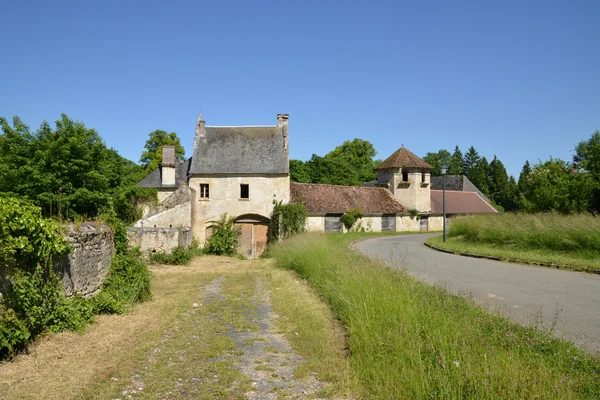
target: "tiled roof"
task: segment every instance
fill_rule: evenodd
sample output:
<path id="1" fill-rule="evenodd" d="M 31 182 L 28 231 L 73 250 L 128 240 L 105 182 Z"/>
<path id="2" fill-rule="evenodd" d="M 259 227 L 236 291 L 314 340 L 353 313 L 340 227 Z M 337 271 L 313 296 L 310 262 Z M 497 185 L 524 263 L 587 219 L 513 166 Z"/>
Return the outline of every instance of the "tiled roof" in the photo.
<path id="1" fill-rule="evenodd" d="M 160 166 L 154 170 L 147 176 L 141 181 L 136 185 L 140 187 L 161 188 L 177 188 L 184 184 L 186 184 L 189 170 L 192 158 L 190 158 L 185 161 L 176 160 L 176 181 L 175 185 L 167 186 L 162 186 L 162 179 L 161 174 L 162 170 L 162 166 Z"/>
<path id="2" fill-rule="evenodd" d="M 468 192 L 445 190 L 446 202 L 446 214 L 465 214 L 488 213 L 497 213 L 498 211 L 494 208 L 485 200 L 475 192 Z M 431 214 L 443 214 L 443 191 L 439 190 L 430 190 L 431 202 Z"/>
<path id="3" fill-rule="evenodd" d="M 288 152 L 284 148 L 284 139 L 280 129 L 276 126 L 207 127 L 203 137 L 196 137 L 193 160 L 190 170 L 190 174 L 216 174 L 229 173 L 272 174 L 287 174 L 289 170 L 289 163 Z"/>
<path id="4" fill-rule="evenodd" d="M 488 198 L 464 175 L 445 175 L 445 184 L 446 190 L 450 190 L 468 192 L 475 192 L 481 196 L 486 202 L 490 202 Z M 442 190 L 444 185 L 444 176 L 431 176 L 431 190 Z"/>
<path id="5" fill-rule="evenodd" d="M 417 168 L 431 170 L 432 166 L 416 155 L 403 146 L 395 152 L 378 166 L 376 169 L 399 168 Z"/>
<path id="6" fill-rule="evenodd" d="M 389 190 L 381 188 L 350 186 L 343 186 L 319 184 L 291 183 L 290 186 L 291 202 L 295 202 L 302 201 L 306 207 L 309 213 L 343 213 L 353 208 L 359 208 L 363 214 L 392 214 L 408 212 L 408 209 L 395 198 Z"/>

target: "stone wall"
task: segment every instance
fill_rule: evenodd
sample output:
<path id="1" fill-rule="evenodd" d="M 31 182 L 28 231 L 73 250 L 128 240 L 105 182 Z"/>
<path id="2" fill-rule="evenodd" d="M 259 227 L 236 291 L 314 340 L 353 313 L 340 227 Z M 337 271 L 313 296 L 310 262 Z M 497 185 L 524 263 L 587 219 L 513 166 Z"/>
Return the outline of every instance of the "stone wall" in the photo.
<path id="1" fill-rule="evenodd" d="M 290 198 L 290 181 L 288 175 L 239 176 L 221 175 L 217 176 L 213 175 L 195 175 L 190 178 L 189 185 L 196 193 L 193 202 L 193 224 L 194 236 L 203 244 L 206 238 L 206 229 L 210 222 L 218 220 L 224 212 L 229 216 L 238 217 L 242 215 L 257 215 L 269 219 L 274 206 L 272 200 L 288 203 Z M 200 184 L 209 184 L 209 198 L 201 198 Z M 249 184 L 249 195 L 246 199 L 241 198 L 240 184 Z"/>
<path id="2" fill-rule="evenodd" d="M 57 261 L 55 267 L 67 295 L 71 295 L 77 293 L 86 296 L 91 295 L 97 292 L 109 271 L 111 262 L 115 251 L 112 230 L 106 225 L 100 225 L 93 223 L 84 223 L 77 227 L 71 224 L 65 237 L 72 249 L 70 253 Z"/>
<path id="3" fill-rule="evenodd" d="M 165 210 L 157 214 L 151 215 L 143 219 L 136 222 L 134 226 L 137 227 L 166 228 L 170 228 L 191 227 L 191 202 L 188 201 L 187 203 L 181 204 Z"/>
<path id="4" fill-rule="evenodd" d="M 140 247 L 141 252 L 170 252 L 175 248 L 179 246 L 186 248 L 191 244 L 193 237 L 190 228 L 171 228 L 137 227 L 132 227 L 127 229 L 129 246 Z"/>

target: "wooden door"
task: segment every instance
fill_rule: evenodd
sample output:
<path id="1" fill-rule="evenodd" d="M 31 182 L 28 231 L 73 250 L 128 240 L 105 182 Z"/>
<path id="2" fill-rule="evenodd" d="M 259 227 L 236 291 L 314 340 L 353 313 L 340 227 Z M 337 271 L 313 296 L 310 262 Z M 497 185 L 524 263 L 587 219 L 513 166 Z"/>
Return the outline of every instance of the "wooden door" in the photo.
<path id="1" fill-rule="evenodd" d="M 242 223 L 240 224 L 235 224 L 241 228 L 241 235 L 239 239 L 238 246 L 238 253 L 239 253 L 251 259 L 253 255 L 253 248 L 252 244 L 253 238 L 253 225 L 250 223 Z"/>
<path id="2" fill-rule="evenodd" d="M 395 232 L 396 230 L 396 216 L 394 215 L 384 215 L 382 216 L 381 227 L 381 231 L 384 232 Z"/>
<path id="3" fill-rule="evenodd" d="M 420 230 L 423 231 L 428 231 L 428 217 L 421 217 L 420 222 Z"/>
<path id="4" fill-rule="evenodd" d="M 326 215 L 325 218 L 325 231 L 328 232 L 342 232 L 342 228 L 341 215 Z"/>
<path id="5" fill-rule="evenodd" d="M 264 252 L 267 246 L 268 236 L 268 230 L 269 226 L 266 224 L 254 224 L 253 228 L 254 242 L 254 252 L 253 257 L 258 258 Z"/>

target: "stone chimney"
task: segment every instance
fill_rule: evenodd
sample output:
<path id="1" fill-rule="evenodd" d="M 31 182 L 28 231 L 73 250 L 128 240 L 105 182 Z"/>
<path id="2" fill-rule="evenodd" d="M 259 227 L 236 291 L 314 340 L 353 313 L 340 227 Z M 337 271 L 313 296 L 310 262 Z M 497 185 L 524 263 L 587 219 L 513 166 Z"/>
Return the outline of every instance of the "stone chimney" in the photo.
<path id="1" fill-rule="evenodd" d="M 199 112 L 198 117 L 196 131 L 196 137 L 205 137 L 206 133 L 205 128 L 205 122 L 202 118 L 201 112 L 200 114 Z"/>
<path id="2" fill-rule="evenodd" d="M 163 146 L 162 151 L 161 177 L 162 186 L 175 186 L 176 182 L 175 171 L 175 146 Z"/>
<path id="3" fill-rule="evenodd" d="M 278 128 L 282 133 L 284 150 L 288 152 L 288 124 L 289 114 L 279 114 L 277 115 L 278 123 Z"/>

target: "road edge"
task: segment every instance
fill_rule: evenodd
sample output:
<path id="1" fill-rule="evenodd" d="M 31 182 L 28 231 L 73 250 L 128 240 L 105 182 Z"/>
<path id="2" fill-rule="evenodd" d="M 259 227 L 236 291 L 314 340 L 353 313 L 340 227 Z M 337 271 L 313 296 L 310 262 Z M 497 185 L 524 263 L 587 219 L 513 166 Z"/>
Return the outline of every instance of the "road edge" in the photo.
<path id="1" fill-rule="evenodd" d="M 498 261 L 516 264 L 523 264 L 527 265 L 536 266 L 546 267 L 577 272 L 581 272 L 595 274 L 600 275 L 600 270 L 594 270 L 588 271 L 575 268 L 571 266 L 554 264 L 539 262 L 522 260 L 518 260 L 509 258 L 505 258 L 494 256 L 490 256 L 478 254 L 458 252 L 453 251 L 444 249 L 441 248 L 426 242 L 423 242 L 424 245 L 429 248 L 439 252 L 473 258 L 484 259 Z"/>

